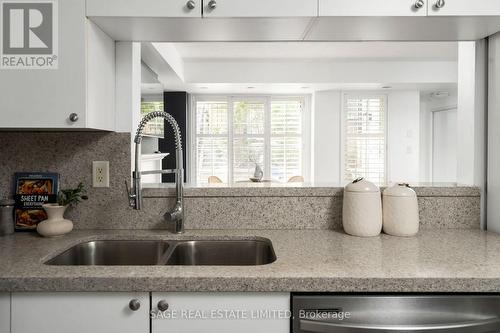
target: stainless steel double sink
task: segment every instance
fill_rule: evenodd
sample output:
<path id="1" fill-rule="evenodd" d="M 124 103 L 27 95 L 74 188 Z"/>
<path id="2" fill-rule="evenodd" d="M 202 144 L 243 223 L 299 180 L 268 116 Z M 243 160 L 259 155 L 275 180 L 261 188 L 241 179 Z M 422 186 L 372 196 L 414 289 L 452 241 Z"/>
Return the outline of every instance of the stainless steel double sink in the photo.
<path id="1" fill-rule="evenodd" d="M 257 239 L 255 240 L 181 240 L 177 241 L 167 240 L 100 240 L 84 242 L 78 244 L 45 262 L 46 265 L 87 266 L 97 265 L 108 266 L 184 265 L 197 266 L 253 266 L 269 264 L 277 259 L 271 241 L 266 239 Z"/>

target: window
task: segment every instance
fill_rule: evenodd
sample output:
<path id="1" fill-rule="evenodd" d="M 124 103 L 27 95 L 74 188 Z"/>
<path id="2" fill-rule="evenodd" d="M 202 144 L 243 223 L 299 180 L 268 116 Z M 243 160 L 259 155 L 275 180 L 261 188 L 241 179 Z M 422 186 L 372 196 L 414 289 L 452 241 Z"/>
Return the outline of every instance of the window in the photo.
<path id="1" fill-rule="evenodd" d="M 385 184 L 386 178 L 386 96 L 382 95 L 358 95 L 344 94 L 344 155 L 343 176 L 345 181 L 351 181 L 359 177 L 363 177 L 377 184 Z"/>
<path id="2" fill-rule="evenodd" d="M 229 145 L 228 136 L 228 107 L 226 101 L 200 101 L 196 103 L 196 147 L 197 173 L 196 178 L 202 180 L 206 180 L 211 176 L 216 176 L 226 183 L 228 179 L 228 149 Z"/>
<path id="3" fill-rule="evenodd" d="M 157 96 L 155 95 L 147 95 L 141 97 L 141 118 L 150 113 L 156 111 L 164 111 L 164 104 L 162 95 Z M 164 137 L 164 122 L 162 118 L 156 118 L 151 121 L 147 123 L 144 129 L 144 133 L 146 136 L 150 136 L 162 138 Z"/>
<path id="4" fill-rule="evenodd" d="M 303 156 L 302 149 L 303 143 L 302 136 L 303 132 L 302 119 L 302 103 L 297 100 L 293 101 L 287 100 L 276 100 L 271 102 L 271 170 L 272 178 L 282 181 L 286 181 L 293 176 L 298 176 L 302 175 Z"/>
<path id="5" fill-rule="evenodd" d="M 293 176 L 304 176 L 304 144 L 303 140 L 304 116 L 304 97 L 260 97 L 248 96 L 224 97 L 196 96 L 194 100 L 195 137 L 192 142 L 196 145 L 194 151 L 195 169 L 193 173 L 198 183 L 207 183 L 210 176 L 216 176 L 225 183 L 248 181 L 253 174 L 257 162 L 264 171 L 264 178 L 279 182 L 285 182 Z"/>

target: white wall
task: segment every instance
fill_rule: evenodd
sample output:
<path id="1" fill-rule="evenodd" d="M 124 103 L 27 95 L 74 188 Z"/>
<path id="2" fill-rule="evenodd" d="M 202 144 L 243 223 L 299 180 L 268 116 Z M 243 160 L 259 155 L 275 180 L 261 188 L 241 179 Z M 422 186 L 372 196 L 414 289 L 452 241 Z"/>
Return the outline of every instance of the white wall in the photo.
<path id="1" fill-rule="evenodd" d="M 420 157 L 419 164 L 420 182 L 432 182 L 432 143 L 433 128 L 432 121 L 433 117 L 432 112 L 441 109 L 457 108 L 457 94 L 456 90 L 448 90 L 449 96 L 444 98 L 434 98 L 428 93 L 421 94 L 420 109 Z M 452 182 L 456 182 L 456 178 L 455 180 Z"/>
<path id="2" fill-rule="evenodd" d="M 420 155 L 419 164 L 419 182 L 429 182 L 431 178 L 431 164 L 432 142 L 431 138 L 432 132 L 432 116 L 430 110 L 429 101 L 421 97 L 420 106 L 420 147 L 419 151 Z"/>
<path id="3" fill-rule="evenodd" d="M 459 44 L 458 83 L 457 132 L 457 145 L 462 148 L 457 152 L 457 182 L 472 185 L 474 182 L 474 126 L 474 113 L 475 105 L 474 101 L 475 89 L 475 42 L 464 42 Z"/>
<path id="4" fill-rule="evenodd" d="M 482 191 L 481 214 L 481 226 L 486 227 L 486 203 L 485 199 L 486 177 L 486 88 L 487 84 L 486 61 L 487 44 L 485 40 L 471 42 L 460 42 L 458 52 L 458 88 L 457 129 L 458 133 L 457 146 L 461 148 L 457 150 L 457 182 L 462 184 L 480 186 Z"/>
<path id="5" fill-rule="evenodd" d="M 387 158 L 388 168 L 387 178 L 389 183 L 400 182 L 405 182 L 414 183 L 419 181 L 419 159 L 420 107 L 420 95 L 418 91 L 393 91 L 388 94 L 388 127 L 387 140 L 388 154 Z"/>
<path id="6" fill-rule="evenodd" d="M 483 62 L 486 49 L 485 40 L 474 42 L 459 42 L 458 79 L 458 94 L 457 123 L 458 133 L 457 144 L 459 148 L 457 156 L 458 161 L 457 176 L 457 182 L 465 184 L 483 186 L 485 181 L 484 169 L 485 151 L 485 95 L 486 78 L 485 67 Z"/>
<path id="7" fill-rule="evenodd" d="M 337 184 L 341 183 L 340 172 L 340 167 L 341 117 L 342 95 L 342 91 L 320 91 L 313 94 L 314 104 L 314 110 L 313 115 L 314 129 L 313 137 L 314 141 L 313 148 L 313 153 L 314 159 L 313 168 L 314 182 L 319 183 L 332 183 Z"/>
<path id="8" fill-rule="evenodd" d="M 386 82 L 405 84 L 454 83 L 457 79 L 456 61 L 338 61 L 274 59 L 254 61 L 248 60 L 215 60 L 185 61 L 184 71 L 186 83 L 291 83 L 306 82 L 310 84 L 317 83 L 338 83 L 347 84 L 351 83 L 362 84 Z"/>
<path id="9" fill-rule="evenodd" d="M 87 29 L 87 55 L 88 59 L 87 74 L 87 116 L 88 114 L 87 124 L 94 128 L 107 129 L 111 128 L 115 130 L 115 113 L 108 110 L 115 110 L 115 94 L 116 76 L 115 69 L 116 67 L 115 42 L 92 22 L 88 20 Z"/>
<path id="10" fill-rule="evenodd" d="M 419 91 L 414 91 L 381 91 L 377 93 L 388 95 L 388 182 L 419 182 L 419 156 L 420 98 Z M 341 129 L 342 91 L 333 90 L 331 91 L 322 91 L 314 93 L 314 156 L 314 180 L 316 184 L 327 183 L 343 184 L 341 173 Z"/>
<path id="11" fill-rule="evenodd" d="M 116 42 L 116 99 L 115 103 L 116 107 L 116 132 L 133 132 L 139 123 L 140 111 L 141 89 L 141 52 L 140 43 L 124 42 Z"/>
<path id="12" fill-rule="evenodd" d="M 140 120 L 141 88 L 141 47 L 140 43 L 132 42 L 116 42 L 116 91 L 115 95 L 116 115 L 116 132 L 120 132 L 131 133 L 131 165 L 134 166 L 135 156 L 135 147 L 133 143 L 133 138 L 135 130 Z"/>
<path id="13" fill-rule="evenodd" d="M 500 232 L 500 139 L 500 103 L 500 33 L 489 38 L 489 74 L 488 127 L 488 160 L 487 205 L 487 228 L 489 231 Z"/>

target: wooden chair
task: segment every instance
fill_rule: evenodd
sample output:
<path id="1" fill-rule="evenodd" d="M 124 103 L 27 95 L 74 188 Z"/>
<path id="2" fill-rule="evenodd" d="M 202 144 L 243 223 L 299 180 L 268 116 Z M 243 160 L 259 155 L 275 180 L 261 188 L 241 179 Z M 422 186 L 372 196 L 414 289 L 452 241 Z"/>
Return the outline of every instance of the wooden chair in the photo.
<path id="1" fill-rule="evenodd" d="M 300 183 L 304 182 L 304 180 L 303 176 L 295 176 L 291 177 L 288 181 L 288 183 Z"/>
<path id="2" fill-rule="evenodd" d="M 208 183 L 211 184 L 223 183 L 223 182 L 219 177 L 215 176 L 209 176 L 208 179 Z"/>

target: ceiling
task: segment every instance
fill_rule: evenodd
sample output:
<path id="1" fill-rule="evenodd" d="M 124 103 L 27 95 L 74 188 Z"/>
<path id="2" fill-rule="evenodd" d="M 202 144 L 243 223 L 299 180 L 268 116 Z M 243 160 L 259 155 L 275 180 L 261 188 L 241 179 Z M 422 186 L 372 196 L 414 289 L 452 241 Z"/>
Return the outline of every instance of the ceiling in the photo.
<path id="1" fill-rule="evenodd" d="M 263 84 L 259 83 L 255 84 L 233 84 L 212 83 L 210 84 L 186 84 L 181 88 L 191 93 L 202 94 L 298 94 L 310 94 L 314 92 L 332 90 L 357 91 L 364 90 L 377 91 L 400 90 L 419 90 L 423 92 L 448 91 L 456 90 L 456 84 L 449 83 L 407 84 L 400 83 L 390 84 L 367 83 L 351 84 L 341 84 L 337 83 L 327 84 Z M 168 91 L 179 91 L 175 86 L 173 89 L 165 89 Z M 153 93 L 152 87 L 150 91 L 143 91 L 146 93 Z"/>
<path id="2" fill-rule="evenodd" d="M 378 80 L 351 82 L 335 79 L 335 74 L 346 69 L 366 71 L 374 67 L 361 67 L 362 62 L 372 63 L 380 61 L 391 62 L 417 62 L 425 64 L 447 62 L 453 67 L 458 57 L 458 42 L 223 42 L 195 42 L 191 43 L 154 43 L 142 48 L 143 58 L 159 75 L 160 83 L 143 85 L 142 94 L 159 93 L 164 90 L 211 94 L 305 94 L 323 90 L 378 90 L 386 86 L 394 90 L 413 89 L 424 91 L 448 90 L 456 87 L 456 82 L 431 80 L 422 82 L 408 80 L 419 66 L 403 65 L 404 71 L 409 74 L 401 73 L 399 81 L 382 82 L 382 75 L 377 76 Z M 332 80 L 310 80 L 306 82 L 297 82 L 302 78 L 307 81 L 306 77 L 318 66 L 324 74 L 329 70 L 325 66 L 333 63 L 342 64 L 348 62 L 327 76 Z M 281 64 L 281 73 L 275 81 L 273 75 L 267 75 L 265 79 L 256 82 L 254 73 L 262 71 L 268 61 Z M 230 77 L 226 80 L 218 81 L 214 78 L 221 73 L 226 73 Z M 290 67 L 296 74 L 293 80 L 286 79 Z M 433 71 L 428 78 L 435 78 L 437 74 Z M 274 72 L 278 71 L 278 67 L 273 65 Z M 202 77 L 202 72 L 210 73 Z M 298 64 L 293 61 L 305 61 Z M 187 79 L 185 73 L 191 74 Z M 391 65 L 384 66 L 392 69 Z"/>
<path id="3" fill-rule="evenodd" d="M 408 60 L 414 59 L 425 60 L 457 60 L 458 42 L 237 42 L 213 43 L 205 42 L 203 43 L 178 43 L 174 44 L 181 58 L 185 60 L 208 59 L 316 59 L 375 59 Z"/>

